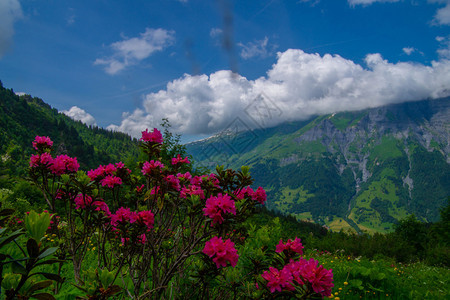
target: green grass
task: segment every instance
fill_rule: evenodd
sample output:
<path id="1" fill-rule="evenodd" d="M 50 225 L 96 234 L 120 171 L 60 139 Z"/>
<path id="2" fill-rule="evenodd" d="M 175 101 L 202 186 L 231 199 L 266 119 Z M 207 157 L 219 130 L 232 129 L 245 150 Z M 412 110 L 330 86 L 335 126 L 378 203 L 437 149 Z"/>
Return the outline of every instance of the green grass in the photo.
<path id="1" fill-rule="evenodd" d="M 308 251 L 306 256 L 312 256 L 325 266 L 324 268 L 333 270 L 334 280 L 333 296 L 342 299 L 449 299 L 450 295 L 450 271 L 448 268 L 436 267 L 431 267 L 421 263 L 416 263 L 407 265 L 399 264 L 385 258 L 381 258 L 374 260 L 369 260 L 365 258 L 348 256 L 343 252 L 339 252 L 321 255 L 313 251 Z"/>

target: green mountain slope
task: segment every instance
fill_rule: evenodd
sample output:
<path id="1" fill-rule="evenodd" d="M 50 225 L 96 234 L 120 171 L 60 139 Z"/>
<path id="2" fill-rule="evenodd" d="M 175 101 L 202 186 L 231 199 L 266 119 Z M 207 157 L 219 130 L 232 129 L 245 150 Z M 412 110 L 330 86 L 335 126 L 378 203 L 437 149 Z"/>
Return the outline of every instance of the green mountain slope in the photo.
<path id="1" fill-rule="evenodd" d="M 241 165 L 249 165 L 256 184 L 268 189 L 269 207 L 286 214 L 291 214 L 300 219 L 313 221 L 327 225 L 335 230 L 350 228 L 361 230 L 384 232 L 392 230 L 392 224 L 412 213 L 425 221 L 438 221 L 440 209 L 450 194 L 450 143 L 450 100 L 446 99 L 399 104 L 355 112 L 347 112 L 322 116 L 303 122 L 283 124 L 274 128 L 240 132 L 224 132 L 205 140 L 188 144 L 187 148 L 199 164 L 211 168 L 220 163 L 235 168 Z"/>
<path id="2" fill-rule="evenodd" d="M 29 95 L 17 96 L 12 89 L 5 89 L 0 81 L 0 154 L 1 158 L 0 167 L 8 173 L 2 176 L 22 176 L 26 174 L 28 166 L 29 157 L 33 152 L 31 144 L 36 135 L 49 136 L 54 142 L 54 147 L 58 154 L 66 154 L 77 157 L 82 169 L 96 168 L 100 164 L 105 164 L 118 161 L 125 158 L 137 158 L 139 152 L 136 140 L 125 134 L 121 133 L 108 131 L 97 127 L 88 127 L 80 122 L 75 121 L 54 109 L 40 99 Z"/>

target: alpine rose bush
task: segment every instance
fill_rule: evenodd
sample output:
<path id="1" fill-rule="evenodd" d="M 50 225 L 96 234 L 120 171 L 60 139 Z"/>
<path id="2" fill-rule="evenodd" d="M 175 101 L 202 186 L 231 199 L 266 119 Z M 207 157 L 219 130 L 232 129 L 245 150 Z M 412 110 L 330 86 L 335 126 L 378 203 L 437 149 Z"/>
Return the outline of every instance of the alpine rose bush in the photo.
<path id="1" fill-rule="evenodd" d="M 143 130 L 139 145 L 146 155 L 143 161 L 135 162 L 139 169 L 132 172 L 121 162 L 105 164 L 88 171 L 79 171 L 80 166 L 77 160 L 66 155 L 52 156 L 51 152 L 53 144 L 49 137 L 36 137 L 32 147 L 38 152 L 30 157 L 30 176 L 43 193 L 52 213 L 68 212 L 50 226 L 53 234 L 58 235 L 61 247 L 61 256 L 72 261 L 76 286 L 87 293 L 84 298 L 93 299 L 99 295 L 111 296 L 122 292 L 121 297 L 161 299 L 175 297 L 170 293 L 183 289 L 187 292 L 186 297 L 212 299 L 220 290 L 215 290 L 218 278 L 225 278 L 228 266 L 237 267 L 239 260 L 238 250 L 245 250 L 248 229 L 245 222 L 268 198 L 262 186 L 253 191 L 249 167 L 244 167 L 239 171 L 217 167 L 216 173 L 200 174 L 192 167 L 188 157 L 182 151 L 173 154 L 170 141 L 165 143 L 160 130 Z M 325 269 L 315 261 L 298 257 L 303 254 L 301 240 L 296 238 L 286 242 L 280 241 L 276 248 L 276 255 L 283 257 L 284 266 L 275 265 L 279 261 L 269 255 L 265 261 L 273 263 L 266 272 L 260 267 L 247 272 L 254 284 L 256 277 L 265 288 L 265 296 L 281 292 L 298 293 L 298 286 L 304 290 L 302 296 L 329 296 L 332 285 L 332 271 Z M 87 267 L 92 265 L 92 260 L 96 260 L 95 265 L 98 269 L 112 273 L 123 282 L 127 281 L 127 285 L 119 286 L 112 283 L 104 287 L 100 281 L 95 283 L 95 291 L 88 291 L 89 282 L 78 281 Z M 235 298 L 247 298 L 246 293 L 234 288 Z M 198 289 L 190 289 L 193 284 L 199 285 Z M 89 256 L 94 247 L 96 254 Z"/>
<path id="2" fill-rule="evenodd" d="M 299 238 L 295 238 L 293 242 L 290 238 L 285 244 L 281 239 L 276 247 L 276 253 L 281 254 L 285 261 L 288 260 L 290 261 L 279 269 L 270 266 L 268 271 L 264 271 L 261 276 L 265 281 L 267 287 L 271 293 L 282 292 L 296 292 L 296 287 L 302 290 L 304 298 L 311 295 L 322 297 L 327 297 L 331 295 L 331 290 L 334 286 L 333 281 L 333 274 L 331 269 L 327 270 L 315 260 L 311 258 L 308 260 L 302 257 L 297 260 L 292 259 L 294 254 L 303 255 L 303 246 Z"/>
<path id="3" fill-rule="evenodd" d="M 163 138 L 161 133 L 158 129 L 154 128 L 152 132 L 148 132 L 148 128 L 144 131 L 142 131 L 142 136 L 140 140 L 144 141 L 145 142 L 149 142 L 153 143 L 162 144 L 163 142 Z"/>
<path id="4" fill-rule="evenodd" d="M 283 252 L 284 251 L 295 253 L 302 255 L 303 253 L 302 249 L 304 248 L 299 238 L 295 238 L 295 239 L 293 242 L 290 238 L 286 243 L 283 243 L 282 239 L 280 240 L 278 245 L 276 247 L 276 252 L 279 253 Z"/>
<path id="5" fill-rule="evenodd" d="M 218 268 L 227 266 L 227 263 L 230 263 L 232 267 L 235 267 L 238 261 L 238 257 L 237 251 L 233 242 L 228 239 L 224 240 L 220 237 L 215 236 L 210 240 L 206 242 L 203 252 L 211 258 Z"/>
<path id="6" fill-rule="evenodd" d="M 212 196 L 206 200 L 206 207 L 202 210 L 204 211 L 204 215 L 213 220 L 211 226 L 217 223 L 221 224 L 224 220 L 223 213 L 228 213 L 236 215 L 236 211 L 235 204 L 231 197 L 228 195 L 223 195 L 220 193 L 216 196 Z"/>

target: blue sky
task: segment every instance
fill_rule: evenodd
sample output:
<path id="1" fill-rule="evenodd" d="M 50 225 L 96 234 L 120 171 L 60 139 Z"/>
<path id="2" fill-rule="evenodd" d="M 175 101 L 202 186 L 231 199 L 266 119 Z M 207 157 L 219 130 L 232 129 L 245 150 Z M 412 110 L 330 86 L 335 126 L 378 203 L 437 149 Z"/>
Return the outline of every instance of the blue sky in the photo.
<path id="1" fill-rule="evenodd" d="M 225 130 L 237 117 L 248 127 L 273 126 L 287 120 L 301 120 L 316 114 L 359 109 L 392 103 L 450 96 L 450 1 L 446 0 L 284 0 L 237 1 L 219 0 L 108 1 L 104 0 L 0 0 L 0 79 L 6 87 L 41 98 L 55 108 L 83 122 L 139 136 L 140 130 L 157 126 L 163 117 L 168 117 L 174 129 L 188 138 L 205 136 Z M 273 114 L 263 124 L 256 121 L 255 109 L 258 99 L 272 107 Z"/>

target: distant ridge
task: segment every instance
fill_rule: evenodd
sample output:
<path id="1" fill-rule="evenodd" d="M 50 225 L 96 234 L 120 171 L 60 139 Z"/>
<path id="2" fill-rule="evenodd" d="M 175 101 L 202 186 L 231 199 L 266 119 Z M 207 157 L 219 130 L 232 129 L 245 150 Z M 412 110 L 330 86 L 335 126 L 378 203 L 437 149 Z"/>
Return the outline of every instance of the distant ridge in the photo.
<path id="1" fill-rule="evenodd" d="M 286 123 L 272 128 L 236 133 L 217 134 L 207 139 L 187 144 L 188 151 L 200 165 L 213 168 L 219 163 L 236 168 L 242 165 L 249 165 L 256 185 L 264 186 L 268 191 L 269 198 L 268 207 L 296 217 L 326 225 L 335 230 L 350 228 L 372 232 L 390 232 L 394 223 L 412 213 L 425 221 L 437 221 L 440 207 L 445 204 L 450 192 L 450 98 L 396 104 L 370 109 L 319 116 L 306 121 Z"/>

